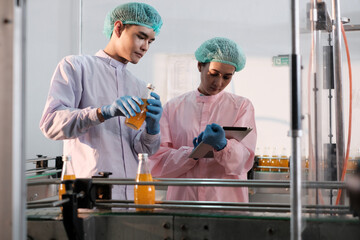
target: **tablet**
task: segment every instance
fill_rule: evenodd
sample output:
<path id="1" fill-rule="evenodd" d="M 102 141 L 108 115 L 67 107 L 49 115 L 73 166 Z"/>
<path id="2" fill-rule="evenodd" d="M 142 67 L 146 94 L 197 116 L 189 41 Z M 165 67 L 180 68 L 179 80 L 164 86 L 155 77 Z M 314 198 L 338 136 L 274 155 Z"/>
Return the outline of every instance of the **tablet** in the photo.
<path id="1" fill-rule="evenodd" d="M 225 131 L 225 137 L 228 139 L 235 139 L 240 142 L 243 138 L 247 136 L 248 133 L 252 131 L 252 128 L 246 127 L 240 127 L 222 126 Z M 213 153 L 213 148 L 211 145 L 201 142 L 192 152 L 189 157 L 190 158 L 211 158 L 214 156 Z"/>

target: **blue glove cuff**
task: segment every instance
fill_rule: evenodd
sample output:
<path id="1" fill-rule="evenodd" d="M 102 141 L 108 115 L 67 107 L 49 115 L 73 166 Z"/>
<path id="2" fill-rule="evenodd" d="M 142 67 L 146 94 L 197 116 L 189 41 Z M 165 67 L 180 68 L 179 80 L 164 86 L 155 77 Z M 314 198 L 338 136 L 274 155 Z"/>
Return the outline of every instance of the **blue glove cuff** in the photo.
<path id="1" fill-rule="evenodd" d="M 217 146 L 214 147 L 216 151 L 219 151 L 225 148 L 227 144 L 227 142 L 226 137 L 224 140 L 220 142 Z"/>
<path id="2" fill-rule="evenodd" d="M 112 117 L 110 114 L 110 105 L 106 105 L 106 106 L 101 107 L 101 112 L 105 120 L 106 120 Z"/>
<path id="3" fill-rule="evenodd" d="M 155 135 L 160 133 L 160 126 L 159 126 L 152 128 L 146 127 L 146 129 L 147 133 L 151 135 Z M 159 125 L 158 123 L 157 125 Z"/>

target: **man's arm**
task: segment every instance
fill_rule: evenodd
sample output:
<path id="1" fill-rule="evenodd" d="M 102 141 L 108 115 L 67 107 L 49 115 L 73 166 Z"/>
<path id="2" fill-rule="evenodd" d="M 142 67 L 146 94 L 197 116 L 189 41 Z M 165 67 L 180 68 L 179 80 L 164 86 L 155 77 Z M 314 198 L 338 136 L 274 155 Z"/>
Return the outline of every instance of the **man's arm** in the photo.
<path id="1" fill-rule="evenodd" d="M 98 116 L 96 108 L 90 107 L 82 109 L 77 108 L 81 100 L 82 88 L 81 84 L 82 72 L 80 67 L 74 62 L 72 57 L 65 57 L 58 65 L 52 78 L 49 92 L 47 100 L 40 123 L 40 129 L 46 137 L 56 140 L 76 138 L 77 137 L 88 131 L 88 129 L 101 123 Z"/>

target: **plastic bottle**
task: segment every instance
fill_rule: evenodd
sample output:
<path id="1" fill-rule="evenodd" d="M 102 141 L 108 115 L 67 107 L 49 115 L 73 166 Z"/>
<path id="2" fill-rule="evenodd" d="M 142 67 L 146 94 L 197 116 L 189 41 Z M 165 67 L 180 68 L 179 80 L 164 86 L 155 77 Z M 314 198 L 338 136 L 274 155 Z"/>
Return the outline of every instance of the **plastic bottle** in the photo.
<path id="1" fill-rule="evenodd" d="M 134 190 L 134 203 L 137 204 L 155 204 L 155 187 L 152 185 L 135 185 Z M 144 153 L 139 153 L 138 156 L 139 162 L 137 174 L 136 178 L 136 182 L 151 182 L 153 181 L 152 176 L 149 170 L 148 165 L 148 154 Z M 146 209 L 148 208 L 136 208 L 136 211 L 153 211 L 153 209 L 152 208 Z"/>
<path id="2" fill-rule="evenodd" d="M 125 122 L 126 126 L 127 126 L 135 130 L 139 130 L 145 120 L 146 116 L 147 108 L 148 105 L 147 100 L 148 99 L 152 97 L 151 96 L 150 93 L 155 89 L 154 85 L 153 85 L 149 83 L 147 85 L 148 90 L 149 88 L 148 95 L 147 99 L 142 98 L 142 100 L 144 103 L 143 105 L 139 105 L 141 111 L 138 113 L 136 113 L 136 115 L 126 119 Z"/>
<path id="3" fill-rule="evenodd" d="M 69 156 L 63 156 L 62 158 L 63 164 L 61 176 L 61 181 L 68 180 L 73 180 L 76 178 L 74 170 L 72 164 L 71 157 Z M 66 192 L 65 186 L 64 184 L 60 184 L 59 191 L 59 197 L 60 201 L 62 199 L 62 195 Z"/>

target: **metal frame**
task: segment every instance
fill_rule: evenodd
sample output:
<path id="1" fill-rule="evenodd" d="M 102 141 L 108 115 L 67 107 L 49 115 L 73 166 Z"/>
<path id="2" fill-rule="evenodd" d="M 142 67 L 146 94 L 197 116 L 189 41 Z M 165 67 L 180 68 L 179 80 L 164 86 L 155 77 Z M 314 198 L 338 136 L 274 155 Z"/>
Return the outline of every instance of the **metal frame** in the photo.
<path id="1" fill-rule="evenodd" d="M 335 110 L 336 120 L 336 150 L 337 158 L 338 180 L 341 180 L 341 175 L 345 158 L 345 150 L 344 127 L 343 97 L 342 80 L 342 69 L 341 46 L 341 25 L 340 4 L 340 0 L 332 0 L 332 7 L 333 29 L 333 43 L 334 49 L 333 53 L 334 63 L 334 69 L 335 91 L 335 102 L 336 106 Z M 341 202 L 343 203 L 343 199 Z"/>
<path id="2" fill-rule="evenodd" d="M 106 180 L 93 181 L 102 184 L 129 184 L 157 185 L 161 186 L 166 185 L 180 186 L 185 185 L 190 185 L 227 186 L 278 187 L 291 187 L 291 212 L 290 231 L 292 240 L 301 239 L 302 219 L 302 203 L 301 199 L 302 195 L 302 184 L 306 187 L 314 187 L 318 188 L 325 187 L 318 182 L 303 184 L 301 176 L 301 138 L 302 134 L 301 113 L 301 63 L 299 41 L 299 0 L 291 0 L 291 41 L 292 45 L 291 60 L 291 127 L 292 149 L 292 167 L 290 172 L 291 180 L 289 183 L 285 182 L 278 183 L 274 182 L 270 183 L 251 181 L 239 181 L 233 182 L 229 181 L 225 183 L 215 180 L 202 180 L 199 182 L 192 179 L 183 183 L 170 180 L 161 182 L 145 183 L 133 183 L 128 181 Z M 338 177 L 341 172 L 344 159 L 344 133 L 342 92 L 341 71 L 341 46 L 340 15 L 340 8 L 338 0 L 333 0 L 334 38 L 334 61 L 336 92 L 336 122 L 338 173 Z M 23 122 L 15 122 L 16 128 L 19 132 L 15 135 L 14 146 L 18 150 L 16 146 L 20 146 L 21 151 L 16 153 L 14 157 L 14 162 L 18 162 L 22 156 L 23 142 L 16 137 L 18 136 L 23 137 Z M 82 54 L 82 0 L 79 0 L 79 53 Z M 25 184 L 23 178 L 19 183 L 14 179 L 14 183 L 22 189 Z M 23 93 L 23 75 L 19 82 L 20 93 Z M 23 119 L 21 111 L 15 111 L 16 119 Z M 15 202 L 21 206 L 19 211 L 24 210 L 21 202 Z M 22 97 L 17 95 L 17 100 L 23 101 Z M 20 171 L 25 165 L 20 163 Z M 336 188 L 343 187 L 339 182 Z M 20 104 L 20 109 L 23 110 L 23 104 Z M 20 45 L 20 53 L 24 44 Z M 24 70 L 24 65 L 20 64 L 22 70 Z M 173 208 L 174 204 L 168 206 Z M 35 181 L 30 184 L 37 184 Z M 20 197 L 17 199 L 25 199 Z"/>
<path id="3" fill-rule="evenodd" d="M 24 128 L 25 122 L 25 85 L 26 63 L 26 51 L 25 47 L 26 35 L 26 0 L 15 0 L 14 23 L 14 65 L 13 69 L 14 73 L 13 78 L 13 127 L 12 164 L 12 208 L 13 206 L 12 217 L 13 221 L 12 228 L 12 235 L 13 239 L 26 239 L 26 194 L 25 165 L 24 158 L 25 160 L 25 143 L 25 132 Z"/>
<path id="4" fill-rule="evenodd" d="M 0 73 L 1 71 L 0 80 L 0 104 L 7 107 L 0 114 L 1 121 L 0 122 L 0 161 L 1 165 L 0 172 L 0 183 L 1 181 L 0 190 L 1 197 L 0 204 L 0 239 L 10 239 L 12 235 L 12 226 L 13 222 L 12 211 L 12 201 L 13 197 L 12 194 L 14 190 L 12 187 L 12 170 L 13 166 L 11 161 L 12 157 L 12 125 L 13 127 L 12 118 L 13 118 L 12 114 L 13 110 L 12 101 L 13 95 L 12 91 L 13 79 L 13 73 L 12 69 L 14 64 L 13 59 L 13 39 L 14 25 L 12 20 L 14 19 L 14 1 L 6 0 L 0 2 L 0 14 L 1 18 L 0 29 Z M 2 184 L 6 182 L 8 184 Z"/>
<path id="5" fill-rule="evenodd" d="M 291 120 L 292 158 L 290 173 L 291 178 L 291 209 L 290 230 L 291 240 L 301 239 L 301 233 L 302 225 L 301 223 L 302 215 L 301 211 L 302 207 L 301 180 L 302 182 L 301 173 L 301 137 L 302 133 L 301 114 L 301 69 L 300 46 L 299 7 L 299 0 L 292 0 L 291 3 L 291 63 L 291 80 Z"/>
<path id="6" fill-rule="evenodd" d="M 143 185 L 166 186 L 212 186 L 235 187 L 257 187 L 280 188 L 289 188 L 291 184 L 291 181 L 275 180 L 271 181 L 257 180 L 243 180 L 221 179 L 213 179 L 171 178 L 154 178 L 155 182 L 137 182 L 133 179 L 127 178 L 119 179 L 113 178 L 109 179 L 103 178 L 95 178 L 91 180 L 93 184 L 101 184 L 124 185 Z M 321 182 L 315 181 L 303 181 L 302 184 L 304 188 L 315 188 L 332 189 L 345 188 L 346 186 L 344 182 L 325 181 Z M 51 184 L 60 184 L 62 180 L 58 179 L 49 179 L 47 180 L 34 180 L 28 181 L 28 186 L 42 185 Z"/>
<path id="7" fill-rule="evenodd" d="M 264 212 L 289 213 L 291 209 L 289 204 L 254 203 L 215 202 L 211 201 L 158 201 L 153 205 L 139 205 L 130 200 L 96 200 L 95 206 L 101 208 L 138 208 L 136 207 L 145 208 L 168 209 L 175 210 L 179 209 L 188 210 L 208 210 L 235 211 Z M 136 185 L 177 186 L 213 186 L 236 187 L 250 186 L 251 187 L 280 188 L 287 188 L 291 185 L 289 181 L 280 181 L 276 180 L 272 181 L 256 180 L 234 180 L 212 179 L 155 179 L 155 182 L 137 182 L 133 179 L 92 179 L 92 185 Z M 312 214 L 312 213 L 321 214 L 351 214 L 349 207 L 345 206 L 329 206 L 307 205 L 301 210 L 305 213 Z M 345 188 L 346 184 L 339 182 L 310 182 L 306 181 L 301 184 L 306 188 L 331 189 Z M 61 200 L 28 202 L 28 209 L 39 208 L 58 207 L 67 202 L 68 199 Z M 59 184 L 60 180 L 49 180 L 47 181 L 29 181 L 28 185 L 30 186 L 45 184 Z M 80 196 L 86 197 L 86 193 Z"/>

